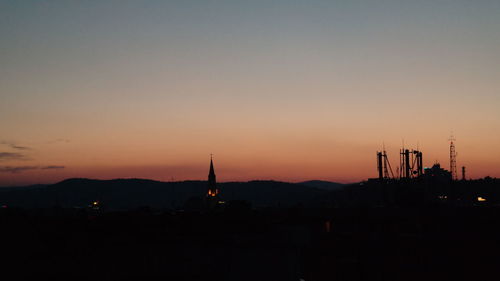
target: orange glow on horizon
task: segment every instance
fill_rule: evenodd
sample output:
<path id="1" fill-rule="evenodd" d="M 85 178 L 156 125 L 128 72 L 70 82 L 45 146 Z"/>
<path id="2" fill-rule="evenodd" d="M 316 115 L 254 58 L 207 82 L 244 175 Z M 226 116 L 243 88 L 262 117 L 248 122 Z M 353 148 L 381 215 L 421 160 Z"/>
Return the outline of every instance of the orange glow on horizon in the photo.
<path id="1" fill-rule="evenodd" d="M 275 180 L 293 182 L 318 179 L 344 183 L 357 182 L 377 176 L 375 153 L 385 146 L 393 171 L 399 163 L 398 152 L 404 142 L 406 148 L 422 150 L 424 166 L 431 167 L 436 161 L 449 170 L 449 135 L 452 130 L 456 138 L 457 167 L 466 166 L 467 178 L 500 177 L 500 121 L 499 6 L 493 1 L 478 1 L 465 5 L 459 1 L 368 1 L 302 1 L 293 6 L 281 0 L 271 6 L 264 1 L 154 1 L 150 4 L 110 5 L 102 1 L 75 1 L 65 5 L 25 4 L 20 1 L 9 1 L 0 10 L 2 44 L 0 86 L 0 186 L 52 183 L 73 177 L 102 179 L 125 178 L 144 178 L 163 181 L 206 180 L 209 155 L 214 152 L 219 181 Z M 81 15 L 85 10 L 91 17 Z"/>

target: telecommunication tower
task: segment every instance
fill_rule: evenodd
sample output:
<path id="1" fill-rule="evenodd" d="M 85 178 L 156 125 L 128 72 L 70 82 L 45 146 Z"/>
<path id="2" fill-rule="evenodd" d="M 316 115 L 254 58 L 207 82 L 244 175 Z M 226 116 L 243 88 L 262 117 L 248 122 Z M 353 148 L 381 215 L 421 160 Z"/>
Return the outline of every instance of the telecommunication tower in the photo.
<path id="1" fill-rule="evenodd" d="M 384 146 L 384 150 L 382 151 L 377 152 L 377 164 L 378 176 L 379 180 L 389 179 L 394 178 L 394 174 L 391 167 L 387 154 Z M 389 173 L 390 170 L 390 175 Z"/>
<path id="2" fill-rule="evenodd" d="M 452 134 L 449 140 L 450 142 L 450 171 L 452 176 L 452 180 L 457 180 L 457 176 L 456 159 L 456 154 L 455 147 L 454 143 L 455 139 Z"/>

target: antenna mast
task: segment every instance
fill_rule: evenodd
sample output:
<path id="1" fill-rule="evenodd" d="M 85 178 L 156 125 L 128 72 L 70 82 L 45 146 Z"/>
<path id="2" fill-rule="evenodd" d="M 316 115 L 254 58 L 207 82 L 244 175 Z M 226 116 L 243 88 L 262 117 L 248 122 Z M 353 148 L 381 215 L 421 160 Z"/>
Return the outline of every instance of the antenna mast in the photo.
<path id="1" fill-rule="evenodd" d="M 452 180 L 457 180 L 457 176 L 456 159 L 456 154 L 455 147 L 454 143 L 455 139 L 453 135 L 451 135 L 449 140 L 450 142 L 450 171 L 452 176 Z"/>

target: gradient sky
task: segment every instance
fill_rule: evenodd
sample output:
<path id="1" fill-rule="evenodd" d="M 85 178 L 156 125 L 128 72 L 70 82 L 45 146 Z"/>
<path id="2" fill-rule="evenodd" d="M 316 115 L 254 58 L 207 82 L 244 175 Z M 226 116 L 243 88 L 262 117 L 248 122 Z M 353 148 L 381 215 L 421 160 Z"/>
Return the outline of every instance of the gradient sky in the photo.
<path id="1" fill-rule="evenodd" d="M 394 167 L 403 138 L 407 147 L 420 148 L 424 153 L 424 166 L 439 162 L 448 169 L 449 134 L 455 134 L 458 166 L 467 166 L 469 178 L 500 175 L 500 1 L 290 1 L 23 1 L 0 1 L 0 186 L 36 183 L 51 183 L 70 177 L 112 178 L 133 177 L 167 180 L 207 179 L 210 152 L 214 154 L 215 167 L 219 181 L 266 179 L 293 181 L 312 179 L 352 182 L 376 176 L 375 154 L 384 143 Z"/>

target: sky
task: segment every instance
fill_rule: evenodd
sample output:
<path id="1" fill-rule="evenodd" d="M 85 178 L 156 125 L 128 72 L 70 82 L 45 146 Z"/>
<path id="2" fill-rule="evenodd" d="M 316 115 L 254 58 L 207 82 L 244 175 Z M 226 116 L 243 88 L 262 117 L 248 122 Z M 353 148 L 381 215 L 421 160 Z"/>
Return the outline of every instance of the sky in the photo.
<path id="1" fill-rule="evenodd" d="M 289 181 L 319 179 L 348 183 L 376 177 L 376 151 L 385 147 L 393 167 L 398 165 L 399 149 L 403 146 L 423 151 L 424 167 L 438 162 L 449 169 L 449 138 L 452 133 L 456 139 L 457 167 L 467 166 L 467 178 L 500 177 L 500 16 L 500 1 L 435 0 L 431 1 L 268 1 L 20 1 L 0 1 L 0 186 L 55 182 L 71 177 L 107 178 L 146 178 L 167 181 L 207 179 L 210 155 L 213 154 L 218 181 L 265 179 Z"/>

